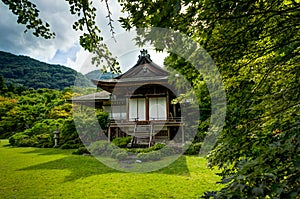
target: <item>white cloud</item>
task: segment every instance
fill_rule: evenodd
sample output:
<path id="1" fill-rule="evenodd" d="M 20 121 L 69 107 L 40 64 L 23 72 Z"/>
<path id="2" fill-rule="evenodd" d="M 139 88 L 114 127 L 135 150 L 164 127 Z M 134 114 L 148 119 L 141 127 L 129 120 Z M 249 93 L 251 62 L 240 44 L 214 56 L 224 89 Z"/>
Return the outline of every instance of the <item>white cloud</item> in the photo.
<path id="1" fill-rule="evenodd" d="M 25 34 L 24 32 L 25 28 L 23 25 L 17 24 L 17 17 L 11 13 L 5 5 L 1 1 L 0 8 L 1 15 L 0 24 L 0 50 L 18 54 L 26 55 L 44 62 L 66 65 L 68 59 L 75 59 L 74 57 L 79 49 L 78 46 L 79 32 L 77 32 L 72 29 L 72 25 L 75 19 L 69 12 L 69 7 L 65 1 L 57 0 L 50 1 L 39 0 L 35 2 L 40 10 L 40 17 L 51 24 L 51 30 L 56 33 L 55 39 L 46 40 L 42 38 L 38 38 L 32 35 L 30 31 Z M 77 46 L 78 50 L 73 51 Z M 64 60 L 61 56 L 65 56 Z"/>
<path id="2" fill-rule="evenodd" d="M 87 56 L 88 58 L 90 53 L 86 51 L 81 47 L 79 51 L 78 50 L 76 54 L 76 58 L 75 60 L 71 60 L 68 56 L 67 60 L 66 65 L 74 69 L 79 72 L 83 73 L 84 74 L 88 72 L 89 72 L 89 70 L 85 70 L 84 65 L 85 61 L 86 63 Z"/>
<path id="3" fill-rule="evenodd" d="M 56 33 L 56 39 L 47 40 L 33 36 L 29 31 L 24 35 L 25 26 L 16 23 L 17 17 L 10 12 L 7 7 L 1 1 L 0 6 L 1 19 L 0 20 L 0 50 L 18 54 L 26 55 L 41 61 L 68 66 L 78 71 L 87 72 L 92 69 L 96 69 L 97 68 L 87 66 L 89 54 L 79 45 L 79 37 L 81 33 L 72 29 L 72 26 L 77 16 L 72 16 L 69 11 L 69 6 L 66 1 L 56 0 L 47 1 L 43 0 L 36 0 L 35 2 L 40 12 L 40 17 L 51 24 L 51 30 Z M 97 23 L 102 31 L 105 41 L 112 42 L 110 30 L 108 26 L 107 11 L 106 6 L 104 1 L 94 1 L 94 5 L 97 9 Z M 134 47 L 131 48 L 132 53 L 128 53 L 128 46 L 124 45 L 122 48 L 118 48 L 120 52 L 117 52 L 118 55 L 122 55 L 119 60 L 123 69 L 132 66 L 136 63 L 139 53 L 140 48 Z M 121 27 L 118 21 L 118 17 L 126 15 L 121 13 L 121 8 L 118 2 L 115 0 L 109 2 L 110 9 L 112 13 L 114 30 L 117 37 L 119 33 L 122 35 L 124 31 Z M 157 53 L 149 51 L 153 61 L 162 66 L 164 55 L 154 55 Z M 123 53 L 128 54 L 126 57 Z M 122 45 L 121 43 L 116 45 Z"/>

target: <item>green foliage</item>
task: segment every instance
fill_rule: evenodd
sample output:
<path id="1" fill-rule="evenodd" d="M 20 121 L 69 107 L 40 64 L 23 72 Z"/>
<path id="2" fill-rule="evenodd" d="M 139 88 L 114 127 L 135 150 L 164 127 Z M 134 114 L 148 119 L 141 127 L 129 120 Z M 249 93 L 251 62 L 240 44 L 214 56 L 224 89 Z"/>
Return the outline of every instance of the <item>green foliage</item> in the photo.
<path id="1" fill-rule="evenodd" d="M 108 114 L 109 113 L 102 112 L 99 110 L 95 110 L 91 108 L 85 107 L 83 107 L 87 109 L 86 110 L 82 112 L 83 111 L 76 111 L 71 120 L 75 119 L 72 122 L 75 130 L 75 121 L 76 123 L 76 137 L 77 135 L 77 131 L 79 132 L 80 136 L 81 139 L 86 146 L 88 146 L 95 141 L 103 138 L 101 130 L 106 129 L 107 124 Z"/>
<path id="2" fill-rule="evenodd" d="M 21 132 L 23 133 L 19 133 L 15 134 L 9 138 L 9 143 L 14 146 L 21 147 L 37 147 L 46 148 L 53 147 L 54 144 L 53 139 L 51 134 L 44 133 L 30 136 L 26 134 L 28 133 L 26 132 Z"/>
<path id="3" fill-rule="evenodd" d="M 194 143 L 188 143 L 188 145 L 189 145 L 187 149 L 186 148 L 184 154 L 187 155 L 198 155 L 201 148 L 202 143 L 198 142 Z"/>
<path id="4" fill-rule="evenodd" d="M 153 148 L 155 150 L 159 150 L 165 147 L 167 145 L 160 143 L 155 143 L 155 145 L 149 148 Z"/>
<path id="5" fill-rule="evenodd" d="M 215 198 L 290 198 L 299 196 L 299 139 L 299 101 L 300 96 L 299 45 L 299 1 L 286 0 L 240 1 L 227 1 L 209 0 L 205 1 L 191 0 L 176 0 L 156 1 L 144 0 L 134 1 L 120 0 L 123 10 L 128 15 L 119 19 L 125 29 L 136 27 L 166 27 L 184 33 L 203 46 L 216 62 L 223 79 L 227 93 L 228 104 L 226 124 L 216 147 L 209 157 L 211 166 L 218 166 L 223 169 L 221 173 L 225 187 L 220 191 L 214 194 Z M 84 33 L 80 38 L 81 45 L 102 58 L 109 54 L 105 46 L 98 43 L 102 38 L 96 35 L 100 32 L 94 22 L 96 9 L 86 1 L 69 1 L 71 14 L 78 14 L 79 20 L 74 24 L 74 28 L 80 30 L 85 26 L 90 33 Z M 203 101 L 199 102 L 202 110 L 206 111 L 204 121 L 209 117 L 209 100 L 201 75 L 197 73 L 191 65 L 176 55 L 171 54 L 167 61 L 168 67 L 180 71 L 198 93 L 202 93 Z M 21 4 L 16 7 L 9 8 L 22 17 L 19 7 L 30 8 L 33 4 Z M 163 38 L 159 35 L 159 42 L 176 40 L 176 38 Z M 106 62 L 111 63 L 108 67 L 112 66 L 112 71 L 116 63 L 113 59 Z M 7 71 L 8 76 L 13 78 L 15 74 L 11 71 Z M 203 124 L 202 129 L 207 132 L 207 125 Z M 15 5 L 12 1 L 5 1 L 6 4 Z M 96 64 L 102 61 L 95 59 Z M 26 15 L 27 16 L 34 15 L 34 12 Z M 35 21 L 38 16 L 32 17 Z M 186 54 L 189 49 L 184 49 Z M 200 141 L 202 136 L 198 135 Z"/>
<path id="6" fill-rule="evenodd" d="M 105 80 L 113 78 L 119 76 L 110 72 L 104 73 L 103 73 L 99 70 L 96 70 L 92 71 L 84 75 L 89 79 L 92 80 Z"/>
<path id="7" fill-rule="evenodd" d="M 17 23 L 22 24 L 26 26 L 26 28 L 25 32 L 30 29 L 34 31 L 33 32 L 32 34 L 38 37 L 40 36 L 46 39 L 54 38 L 55 37 L 55 33 L 51 32 L 49 27 L 51 26 L 47 23 L 44 23 L 40 17 L 39 19 L 39 10 L 37 9 L 35 4 L 30 1 L 26 0 L 11 1 L 7 0 L 2 0 L 3 3 L 7 5 L 12 12 L 14 14 L 18 16 Z"/>
<path id="8" fill-rule="evenodd" d="M 134 153 L 146 153 L 154 151 L 160 150 L 167 147 L 165 146 L 167 145 L 160 143 L 155 143 L 155 145 L 148 148 L 135 148 L 127 149 L 127 151 Z"/>
<path id="9" fill-rule="evenodd" d="M 117 153 L 115 157 L 117 158 L 115 159 L 121 160 L 125 160 L 128 156 L 126 152 L 124 151 L 122 152 Z"/>
<path id="10" fill-rule="evenodd" d="M 62 143 L 64 144 L 60 147 L 65 149 L 70 148 L 79 148 L 79 146 L 82 146 L 82 142 L 80 141 L 79 136 L 76 129 L 73 118 L 71 117 L 64 119 L 60 128 L 60 143 Z"/>
<path id="11" fill-rule="evenodd" d="M 16 134 L 10 137 L 9 138 L 9 143 L 14 146 L 18 146 L 22 145 L 19 143 L 22 142 L 24 140 L 28 140 L 29 136 L 24 134 L 18 133 L 20 134 Z"/>
<path id="12" fill-rule="evenodd" d="M 106 129 L 107 127 L 107 126 L 109 115 L 107 112 L 103 112 L 99 110 L 98 110 L 96 114 L 98 122 L 101 128 L 102 129 Z"/>
<path id="13" fill-rule="evenodd" d="M 90 154 L 90 153 L 86 147 L 81 147 L 76 150 L 77 151 L 72 152 L 72 154 L 78 155 L 89 154 Z"/>
<path id="14" fill-rule="evenodd" d="M 52 117 L 53 113 L 52 112 L 57 109 L 65 103 L 66 103 L 64 97 L 66 93 L 60 91 L 48 89 L 39 89 L 37 90 L 32 89 L 24 91 L 21 95 L 14 94 L 10 97 L 0 97 L 0 118 L 1 116 L 0 124 L 1 136 L 6 137 L 10 136 L 14 133 L 21 132 L 29 128 L 32 128 L 35 124 L 40 122 L 45 119 L 49 118 L 58 119 L 60 118 L 60 116 Z M 66 106 L 60 109 L 61 112 L 66 112 L 69 116 L 71 113 L 71 107 Z M 46 120 L 43 126 L 47 125 Z M 47 121 L 51 123 L 52 119 Z"/>
<path id="15" fill-rule="evenodd" d="M 162 158 L 174 155 L 176 151 L 175 150 L 174 148 L 164 144 L 160 143 L 157 143 L 153 146 L 148 148 L 128 149 L 128 151 L 135 153 L 137 153 L 137 159 L 144 161 L 154 161 L 159 160 Z"/>
<path id="16" fill-rule="evenodd" d="M 118 159 L 118 154 L 121 154 L 119 158 L 123 157 L 124 156 L 123 154 L 125 153 L 127 155 L 126 151 L 112 144 L 105 140 L 101 140 L 99 141 L 93 142 L 89 147 L 89 152 L 90 150 L 91 154 L 98 156 L 99 155 L 110 156 Z"/>
<path id="17" fill-rule="evenodd" d="M 203 1 L 156 1 L 142 0 L 133 2 L 125 0 L 121 1 L 124 10 L 130 13 L 127 17 L 121 18 L 121 22 L 125 28 L 129 29 L 133 27 L 166 27 L 188 35 L 205 48 L 215 61 L 223 78 L 227 94 L 227 116 L 224 129 L 214 150 L 209 157 L 211 165 L 220 167 L 225 187 L 219 192 L 213 194 L 215 198 L 292 198 L 299 195 L 299 149 L 300 145 L 299 132 L 300 73 L 299 66 L 299 38 L 300 32 L 298 20 L 299 16 L 299 1 L 267 1 L 217 1 L 213 0 Z M 196 73 L 191 65 L 177 55 L 170 54 L 166 61 L 169 67 L 183 74 L 196 91 L 204 94 L 204 100 L 200 106 L 205 110 L 209 110 L 201 75 Z M 177 38 L 164 38 L 158 37 L 160 45 L 162 40 L 170 41 Z M 149 37 L 152 43 L 156 42 L 155 37 Z M 201 129 L 207 132 L 205 125 Z M 186 52 L 191 49 L 182 49 Z"/>
<path id="18" fill-rule="evenodd" d="M 3 76 L 5 79 L 6 85 L 15 86 L 17 88 L 7 88 L 11 91 L 17 92 L 19 93 L 26 88 L 32 88 L 37 89 L 42 88 L 46 88 L 63 90 L 64 88 L 73 86 L 76 78 L 76 84 L 82 87 L 91 87 L 92 83 L 84 75 L 64 66 L 48 64 L 36 60 L 25 56 L 17 56 L 10 53 L 2 52 L 0 50 L 0 76 Z"/>
<path id="19" fill-rule="evenodd" d="M 137 159 L 144 161 L 153 161 L 160 160 L 162 157 L 162 153 L 159 151 L 150 151 L 152 152 L 145 153 L 141 153 L 137 154 Z"/>
<path id="20" fill-rule="evenodd" d="M 132 138 L 129 136 L 127 137 L 120 137 L 116 138 L 111 142 L 116 146 L 122 148 L 128 147 L 127 146 L 129 142 L 130 144 L 130 142 Z"/>
<path id="21" fill-rule="evenodd" d="M 23 132 L 17 133 L 10 137 L 9 140 L 10 144 L 14 146 L 23 146 L 40 147 L 44 147 L 42 148 L 49 147 L 53 147 L 54 143 L 53 138 L 53 132 L 57 127 L 61 120 L 56 120 L 46 119 L 36 123 L 35 124 L 32 128 L 27 129 Z"/>
<path id="22" fill-rule="evenodd" d="M 77 138 L 73 140 L 70 140 L 62 144 L 60 148 L 63 149 L 78 149 L 83 147 L 83 145 L 80 140 L 81 139 Z"/>
<path id="23" fill-rule="evenodd" d="M 65 100 L 71 98 L 73 94 L 67 89 L 62 91 L 47 89 L 37 89 L 39 90 L 30 89 L 25 91 L 20 95 L 14 94 L 8 97 L 4 97 L 0 96 L 0 113 L 1 119 L 0 124 L 1 136 L 5 138 L 10 137 L 10 141 L 11 145 L 16 146 L 52 147 L 53 147 L 53 132 L 58 129 L 60 134 L 59 141 L 59 147 L 66 149 L 77 149 L 83 146 L 83 144 L 78 134 L 73 118 L 73 105 Z M 105 127 L 108 116 L 109 114 L 97 111 L 97 117 L 100 125 Z M 86 123 L 81 125 L 91 125 L 90 121 L 83 120 L 81 121 Z M 88 130 L 84 135 L 91 136 L 91 134 Z"/>

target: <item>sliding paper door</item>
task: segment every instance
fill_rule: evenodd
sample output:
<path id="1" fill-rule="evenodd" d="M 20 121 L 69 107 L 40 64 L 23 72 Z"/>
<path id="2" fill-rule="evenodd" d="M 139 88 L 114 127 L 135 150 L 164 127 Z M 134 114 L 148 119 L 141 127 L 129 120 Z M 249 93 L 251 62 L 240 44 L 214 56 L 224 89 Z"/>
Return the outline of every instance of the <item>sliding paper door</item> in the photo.
<path id="1" fill-rule="evenodd" d="M 166 97 L 152 97 L 150 98 L 149 99 L 149 119 L 152 120 L 166 120 L 167 118 L 167 111 L 166 113 L 167 108 L 166 101 Z"/>
<path id="2" fill-rule="evenodd" d="M 139 120 L 141 121 L 146 120 L 146 111 L 145 98 L 131 98 L 129 101 L 129 119 L 130 121 Z"/>

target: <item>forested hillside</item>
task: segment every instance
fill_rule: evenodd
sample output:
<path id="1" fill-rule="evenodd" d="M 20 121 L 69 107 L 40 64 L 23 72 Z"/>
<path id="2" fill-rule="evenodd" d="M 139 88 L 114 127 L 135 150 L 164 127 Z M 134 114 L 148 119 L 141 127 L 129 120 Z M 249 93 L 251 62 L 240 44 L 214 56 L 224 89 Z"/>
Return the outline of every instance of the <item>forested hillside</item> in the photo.
<path id="1" fill-rule="evenodd" d="M 81 74 L 70 68 L 63 66 L 44 63 L 26 56 L 17 56 L 13 54 L 5 52 L 0 51 L 0 76 L 4 77 L 7 84 L 22 85 L 27 88 L 32 88 L 36 89 L 41 88 L 46 88 L 57 89 L 61 90 L 67 87 L 73 86 L 76 78 L 77 84 L 84 86 L 90 86 L 93 84 L 85 76 Z"/>
<path id="2" fill-rule="evenodd" d="M 108 79 L 113 78 L 118 76 L 117 74 L 113 74 L 109 72 L 105 73 L 103 73 L 99 70 L 96 70 L 92 71 L 84 75 L 89 79 L 92 80 Z"/>

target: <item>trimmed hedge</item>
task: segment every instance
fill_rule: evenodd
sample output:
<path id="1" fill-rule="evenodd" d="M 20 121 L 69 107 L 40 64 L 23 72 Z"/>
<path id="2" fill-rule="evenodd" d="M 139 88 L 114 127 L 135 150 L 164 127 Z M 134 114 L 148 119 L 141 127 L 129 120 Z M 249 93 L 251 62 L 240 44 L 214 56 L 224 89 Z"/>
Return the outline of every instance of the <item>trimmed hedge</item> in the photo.
<path id="1" fill-rule="evenodd" d="M 128 147 L 127 146 L 130 142 L 132 138 L 129 136 L 125 137 L 120 137 L 116 138 L 111 142 L 116 146 L 122 148 Z"/>

